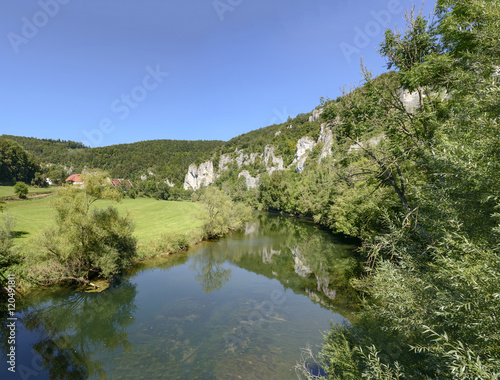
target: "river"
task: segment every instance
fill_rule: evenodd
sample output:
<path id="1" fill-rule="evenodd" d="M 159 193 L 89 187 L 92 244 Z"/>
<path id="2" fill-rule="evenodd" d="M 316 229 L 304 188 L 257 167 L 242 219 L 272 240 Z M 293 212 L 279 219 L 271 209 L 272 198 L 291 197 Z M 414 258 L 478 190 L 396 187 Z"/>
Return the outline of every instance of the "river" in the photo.
<path id="1" fill-rule="evenodd" d="M 255 220 L 247 224 L 245 229 L 214 242 L 204 242 L 186 252 L 142 263 L 117 279 L 102 293 L 73 292 L 67 289 L 53 289 L 32 294 L 18 306 L 16 340 L 16 374 L 9 373 L 6 367 L 7 339 L 5 326 L 1 329 L 2 351 L 1 378 L 60 379 L 161 379 L 290 379 L 295 377 L 293 367 L 301 358 L 301 349 L 309 345 L 316 351 L 322 342 L 322 333 L 330 328 L 330 323 L 348 323 L 356 300 L 346 283 L 360 268 L 354 253 L 356 243 L 335 236 L 308 221 L 278 215 L 258 213 Z"/>

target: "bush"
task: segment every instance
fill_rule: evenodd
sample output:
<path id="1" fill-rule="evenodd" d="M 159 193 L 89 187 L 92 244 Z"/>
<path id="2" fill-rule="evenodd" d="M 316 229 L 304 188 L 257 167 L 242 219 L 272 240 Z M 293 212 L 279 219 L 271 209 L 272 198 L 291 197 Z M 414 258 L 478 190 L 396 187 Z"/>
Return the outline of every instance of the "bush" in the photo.
<path id="1" fill-rule="evenodd" d="M 25 199 L 27 194 L 29 190 L 27 185 L 23 182 L 17 182 L 14 187 L 14 191 L 17 196 L 21 199 Z"/>

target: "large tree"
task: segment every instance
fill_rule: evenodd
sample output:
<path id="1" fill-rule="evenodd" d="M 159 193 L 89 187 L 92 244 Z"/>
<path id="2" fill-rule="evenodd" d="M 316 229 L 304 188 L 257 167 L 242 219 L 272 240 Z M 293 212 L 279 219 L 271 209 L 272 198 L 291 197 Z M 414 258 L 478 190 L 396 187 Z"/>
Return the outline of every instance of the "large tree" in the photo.
<path id="1" fill-rule="evenodd" d="M 36 171 L 42 171 L 33 157 L 28 153 L 17 143 L 8 139 L 2 138 L 0 136 L 0 185 L 12 184 L 19 180 L 29 184 L 35 176 Z"/>
<path id="2" fill-rule="evenodd" d="M 119 202 L 121 196 L 120 192 L 115 189 L 105 173 L 97 171 L 88 170 L 83 176 L 84 185 L 82 189 L 75 187 L 66 187 L 60 190 L 54 204 L 56 228 L 47 230 L 44 245 L 50 259 L 47 265 L 40 267 L 36 274 L 42 282 L 52 282 L 64 280 L 73 280 L 87 284 L 92 277 L 99 276 L 108 278 L 128 266 L 136 253 L 136 239 L 132 236 L 133 226 L 129 216 L 122 217 L 113 206 L 103 209 L 98 207 L 95 202 L 105 199 Z"/>

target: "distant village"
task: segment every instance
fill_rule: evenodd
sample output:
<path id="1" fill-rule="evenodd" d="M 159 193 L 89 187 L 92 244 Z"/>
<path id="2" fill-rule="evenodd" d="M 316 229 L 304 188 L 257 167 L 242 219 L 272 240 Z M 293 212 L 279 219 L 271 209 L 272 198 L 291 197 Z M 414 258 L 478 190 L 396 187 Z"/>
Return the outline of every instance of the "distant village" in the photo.
<path id="1" fill-rule="evenodd" d="M 122 179 L 112 179 L 108 178 L 108 180 L 112 183 L 115 188 L 123 188 L 127 189 L 133 187 L 133 186 L 130 180 Z M 81 178 L 82 174 L 71 174 L 65 181 L 66 183 L 71 184 L 74 186 L 79 186 L 79 187 L 83 186 L 84 182 Z"/>

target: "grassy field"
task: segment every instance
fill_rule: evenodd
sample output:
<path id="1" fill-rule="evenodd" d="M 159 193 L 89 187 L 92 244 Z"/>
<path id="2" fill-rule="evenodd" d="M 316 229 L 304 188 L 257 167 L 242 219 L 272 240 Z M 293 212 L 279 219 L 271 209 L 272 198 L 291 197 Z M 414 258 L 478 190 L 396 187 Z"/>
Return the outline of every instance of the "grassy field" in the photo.
<path id="1" fill-rule="evenodd" d="M 169 202 L 146 198 L 131 199 L 127 198 L 120 203 L 116 203 L 108 201 L 97 201 L 94 207 L 107 207 L 112 204 L 122 213 L 130 212 L 135 223 L 135 234 L 140 244 L 146 244 L 166 233 L 189 233 L 199 229 L 203 223 L 196 216 L 200 206 L 196 203 L 186 202 Z M 5 209 L 15 217 L 16 245 L 36 244 L 37 236 L 47 227 L 53 223 L 53 211 L 51 206 L 54 196 L 35 200 L 11 201 L 4 204 Z"/>
<path id="2" fill-rule="evenodd" d="M 0 186 L 0 198 L 11 196 L 15 196 L 16 195 L 14 191 L 14 186 Z M 39 188 L 29 187 L 29 191 L 28 196 L 31 194 L 38 193 L 46 193 L 54 191 L 54 189 L 52 188 Z"/>

